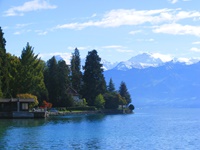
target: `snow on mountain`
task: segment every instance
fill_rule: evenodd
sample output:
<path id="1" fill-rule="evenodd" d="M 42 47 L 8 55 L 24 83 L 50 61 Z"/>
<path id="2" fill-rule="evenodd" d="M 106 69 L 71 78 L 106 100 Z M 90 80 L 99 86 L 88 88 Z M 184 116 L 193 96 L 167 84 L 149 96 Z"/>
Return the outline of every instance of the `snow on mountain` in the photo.
<path id="1" fill-rule="evenodd" d="M 191 65 L 199 62 L 200 60 L 200 58 L 174 58 L 173 61 L 175 64 L 177 62 L 186 64 L 187 65 Z"/>
<path id="2" fill-rule="evenodd" d="M 126 61 L 120 62 L 114 69 L 118 70 L 122 70 L 125 71 L 133 68 L 140 69 L 144 69 L 150 67 L 158 67 L 163 65 L 167 63 L 167 62 L 178 63 L 182 63 L 186 65 L 191 65 L 200 62 L 200 58 L 172 58 L 171 56 L 167 55 L 165 55 L 157 53 L 152 53 L 154 54 L 148 53 L 144 53 L 137 55 Z"/>
<path id="3" fill-rule="evenodd" d="M 165 62 L 160 59 L 161 58 L 156 57 L 153 55 L 149 53 L 144 53 L 137 55 L 133 57 L 127 61 L 121 62 L 115 67 L 115 69 L 120 70 L 126 70 L 130 69 L 135 68 L 141 69 L 151 67 L 157 67 L 163 64 Z"/>
<path id="4" fill-rule="evenodd" d="M 57 61 L 64 60 L 66 63 L 67 64 L 69 65 L 70 64 L 71 56 L 67 55 L 69 54 L 65 55 L 63 54 L 61 55 L 55 55 L 56 62 Z"/>
<path id="5" fill-rule="evenodd" d="M 118 62 L 112 63 L 107 61 L 103 59 L 102 58 L 101 62 L 103 65 L 103 67 L 104 71 L 112 69 L 118 64 Z"/>

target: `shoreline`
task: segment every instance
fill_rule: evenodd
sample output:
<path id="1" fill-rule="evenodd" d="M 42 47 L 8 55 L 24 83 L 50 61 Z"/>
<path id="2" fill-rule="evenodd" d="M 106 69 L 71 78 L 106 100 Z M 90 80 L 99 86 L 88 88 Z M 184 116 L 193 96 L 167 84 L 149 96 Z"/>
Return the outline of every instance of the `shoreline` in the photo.
<path id="1" fill-rule="evenodd" d="M 73 115 L 86 114 L 84 115 L 91 114 L 130 114 L 134 113 L 133 111 L 117 110 L 98 110 L 96 111 L 82 111 L 78 112 L 74 111 L 68 112 L 48 112 L 48 116 L 60 116 L 69 115 Z"/>

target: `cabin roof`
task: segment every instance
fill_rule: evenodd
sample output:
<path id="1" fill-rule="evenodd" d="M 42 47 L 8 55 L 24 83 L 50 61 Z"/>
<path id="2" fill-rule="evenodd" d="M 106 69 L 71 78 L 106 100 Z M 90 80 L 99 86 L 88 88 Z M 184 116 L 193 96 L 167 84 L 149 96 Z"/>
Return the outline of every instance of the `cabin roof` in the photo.
<path id="1" fill-rule="evenodd" d="M 75 96 L 79 96 L 79 94 L 76 90 L 71 87 L 68 87 L 67 92 L 72 95 Z"/>
<path id="2" fill-rule="evenodd" d="M 0 99 L 0 103 L 4 103 L 13 102 L 19 102 L 17 101 L 22 102 L 27 102 L 31 103 L 34 102 L 34 99 L 30 98 L 25 99 L 19 98 L 21 99 L 16 98 L 12 98 L 10 99 Z"/>

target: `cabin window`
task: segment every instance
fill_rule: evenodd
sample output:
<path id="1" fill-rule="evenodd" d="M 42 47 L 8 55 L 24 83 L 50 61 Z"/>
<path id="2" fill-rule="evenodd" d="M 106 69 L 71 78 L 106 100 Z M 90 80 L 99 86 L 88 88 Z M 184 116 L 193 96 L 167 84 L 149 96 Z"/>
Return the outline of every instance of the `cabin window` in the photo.
<path id="1" fill-rule="evenodd" d="M 28 110 L 28 103 L 22 103 L 22 110 Z"/>

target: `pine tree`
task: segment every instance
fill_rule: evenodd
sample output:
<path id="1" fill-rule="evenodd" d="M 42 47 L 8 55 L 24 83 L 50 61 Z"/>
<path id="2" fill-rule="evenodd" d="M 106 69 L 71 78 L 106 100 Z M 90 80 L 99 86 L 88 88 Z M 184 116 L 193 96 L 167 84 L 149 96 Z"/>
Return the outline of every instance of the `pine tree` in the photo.
<path id="1" fill-rule="evenodd" d="M 127 104 L 131 103 L 131 98 L 126 86 L 125 82 L 122 81 L 120 85 L 119 92 L 120 95 L 124 98 L 125 98 Z"/>
<path id="2" fill-rule="evenodd" d="M 103 73 L 102 64 L 99 62 L 101 62 L 101 58 L 98 55 L 96 50 L 91 50 L 93 51 L 88 52 L 88 54 L 86 58 L 85 66 L 83 68 L 84 72 L 83 79 L 83 85 L 82 94 L 84 98 L 86 98 L 87 103 L 88 101 L 88 105 L 93 106 L 96 96 L 100 94 L 104 94 L 106 90 L 106 84 L 105 79 Z"/>
<path id="3" fill-rule="evenodd" d="M 58 105 L 61 107 L 62 106 L 68 107 L 73 105 L 73 103 L 72 99 L 67 90 L 70 85 L 69 74 L 69 68 L 67 64 L 66 66 L 66 62 L 63 60 L 62 60 L 58 62 L 58 82 L 59 88 L 58 86 L 59 92 L 59 101 Z"/>
<path id="4" fill-rule="evenodd" d="M 45 84 L 47 88 L 49 95 L 49 100 L 53 105 L 54 106 L 58 104 L 59 96 L 59 90 L 58 86 L 59 88 L 58 77 L 58 67 L 57 62 L 54 56 L 52 58 L 47 61 L 47 65 L 45 69 Z"/>
<path id="5" fill-rule="evenodd" d="M 16 97 L 17 93 L 18 95 L 18 90 L 20 85 L 18 85 L 18 81 L 19 82 L 17 77 L 20 77 L 18 76 L 20 68 L 21 63 L 20 65 L 20 60 L 19 58 L 8 53 L 7 54 L 7 59 L 10 65 L 9 73 L 10 75 L 10 85 L 9 83 L 10 91 L 9 89 L 11 97 Z"/>
<path id="6" fill-rule="evenodd" d="M 5 45 L 6 47 L 6 41 L 4 37 L 3 36 L 4 34 L 0 26 L 0 97 L 8 97 L 10 95 L 9 88 L 9 84 L 10 78 L 8 70 L 9 68 L 9 62 L 7 60 L 6 50 Z"/>
<path id="7" fill-rule="evenodd" d="M 79 50 L 78 51 L 77 47 L 72 55 L 71 64 L 71 78 L 72 86 L 79 94 L 81 87 L 82 75 L 81 71 L 81 67 L 80 63 L 81 63 L 80 59 Z"/>
<path id="8" fill-rule="evenodd" d="M 52 58 L 47 61 L 47 65 L 45 71 L 45 84 L 47 88 L 49 95 L 49 100 L 53 105 L 53 107 L 68 107 L 73 105 L 73 101 L 71 95 L 69 95 L 67 90 L 70 85 L 69 73 L 70 73 L 68 65 L 65 64 L 67 63 L 63 60 L 57 62 L 54 56 Z"/>
<path id="9" fill-rule="evenodd" d="M 112 79 L 111 77 L 109 83 L 108 88 L 108 92 L 115 92 L 115 88 L 114 84 L 112 80 Z"/>
<path id="10" fill-rule="evenodd" d="M 41 93 L 46 93 L 46 88 L 44 82 L 44 78 L 43 74 L 44 68 L 44 64 L 39 58 L 38 60 L 38 55 L 35 55 L 33 51 L 33 47 L 29 45 L 29 43 L 28 42 L 26 46 L 22 51 L 22 53 L 20 59 L 20 67 L 18 77 L 18 94 L 28 93 L 33 94 L 39 97 L 41 96 Z"/>

